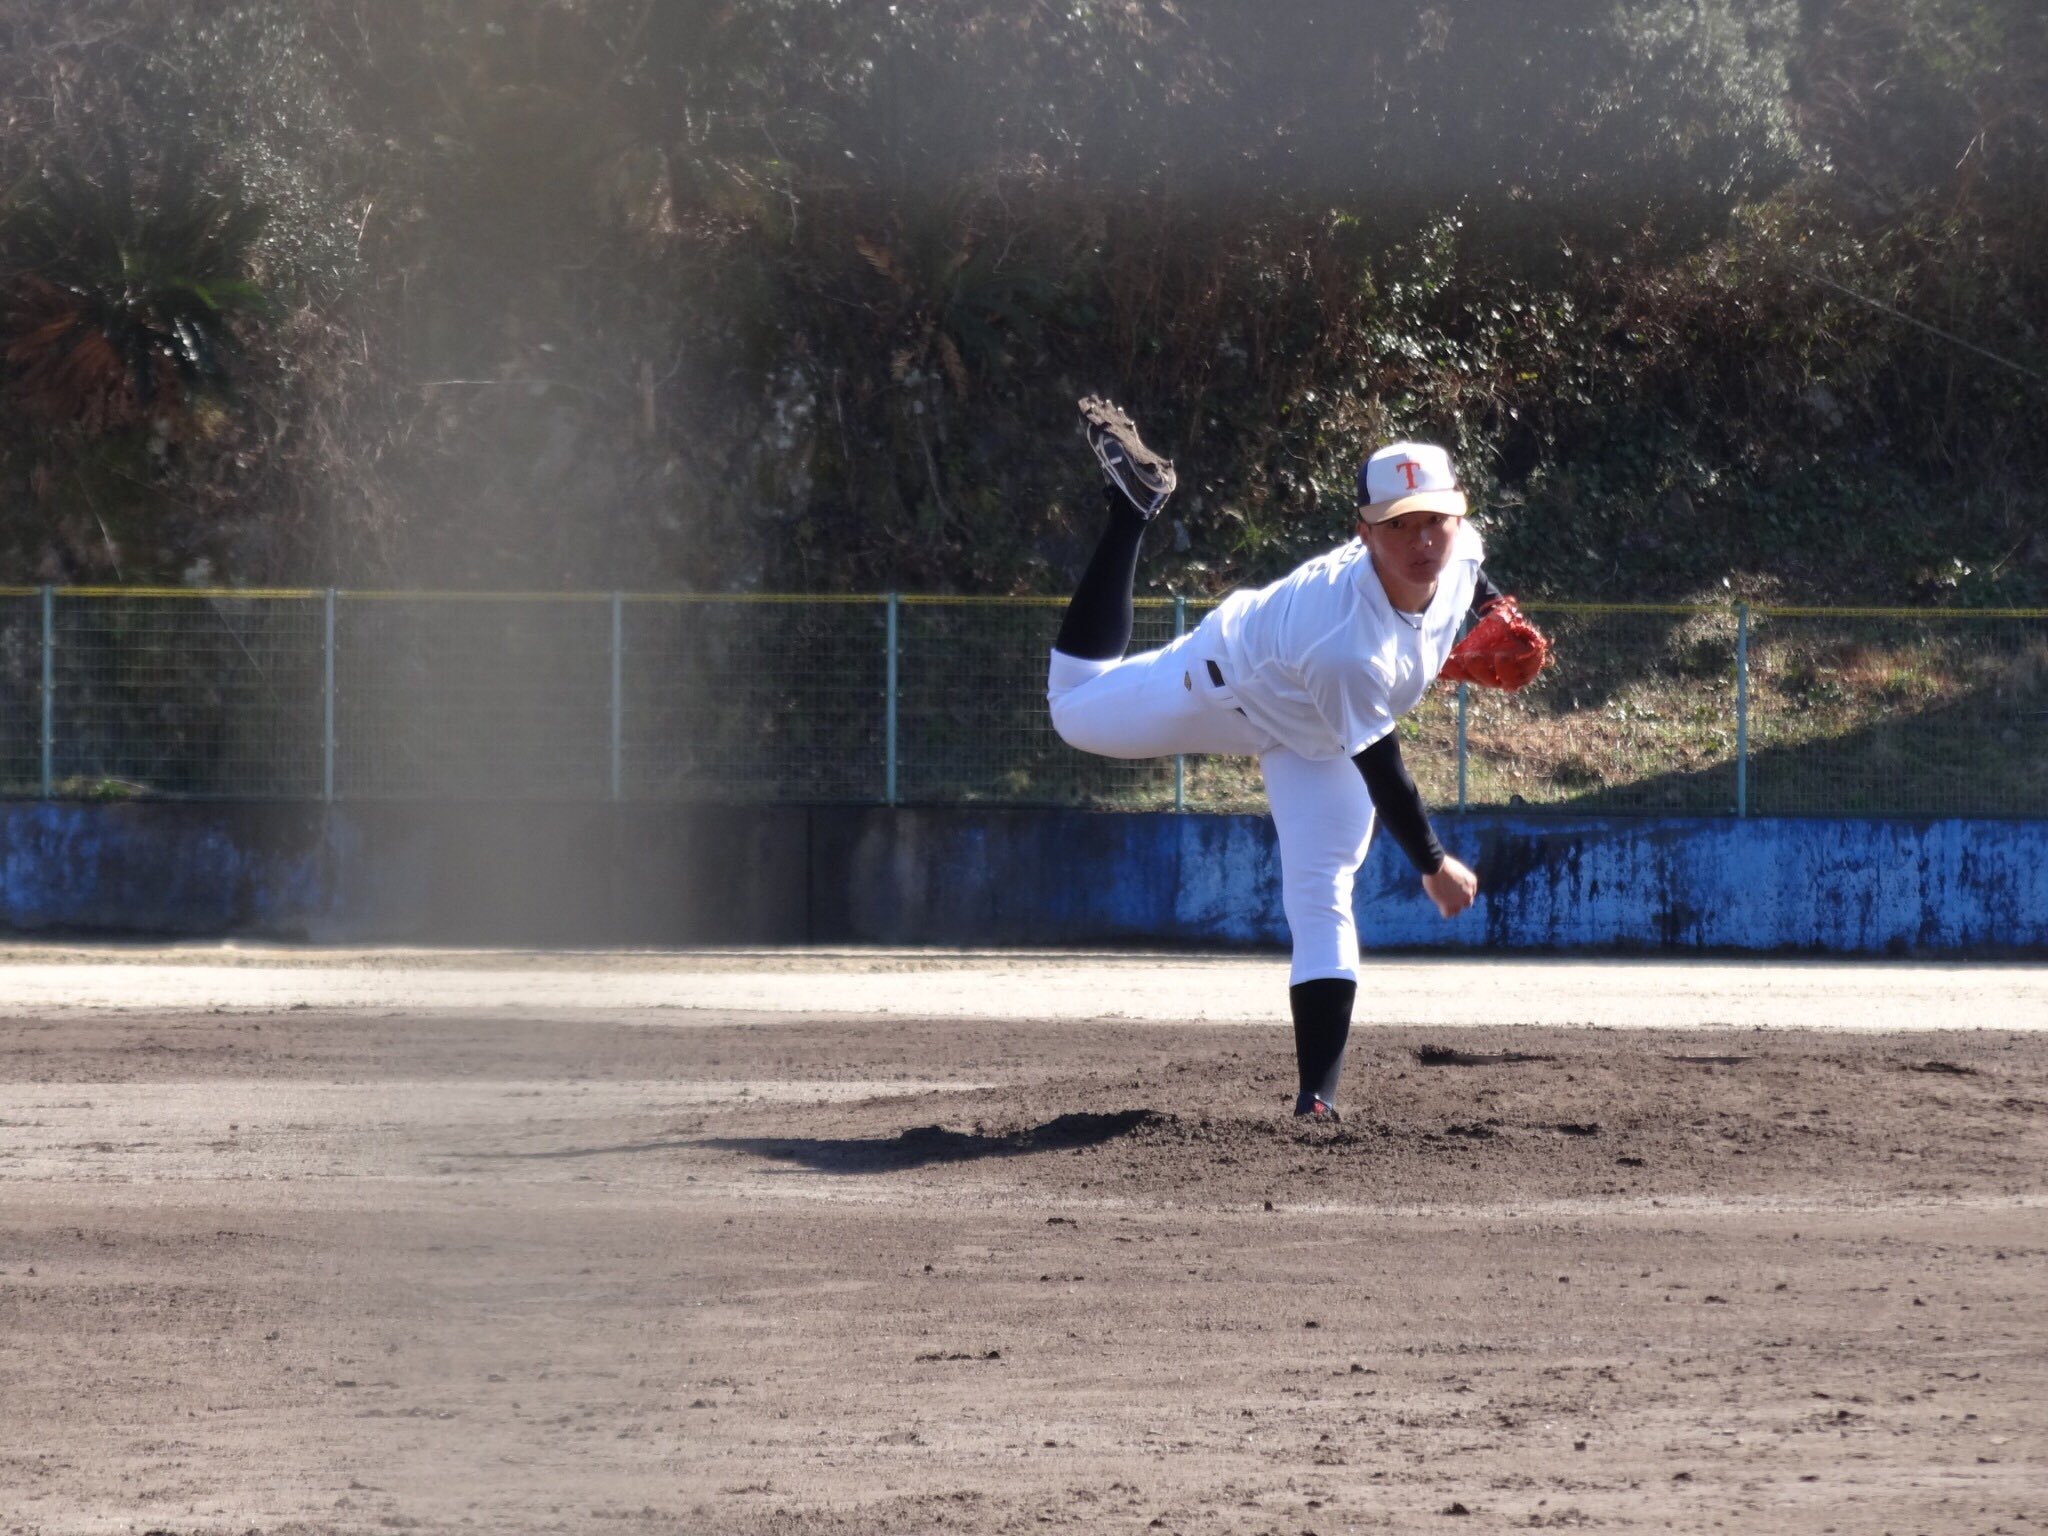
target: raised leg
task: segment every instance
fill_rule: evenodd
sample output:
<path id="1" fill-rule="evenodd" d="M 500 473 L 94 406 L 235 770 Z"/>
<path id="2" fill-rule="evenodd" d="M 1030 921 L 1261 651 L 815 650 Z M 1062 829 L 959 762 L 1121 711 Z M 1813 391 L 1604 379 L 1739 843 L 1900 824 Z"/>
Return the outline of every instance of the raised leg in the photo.
<path id="1" fill-rule="evenodd" d="M 1133 628 L 1133 598 L 1136 566 L 1146 523 L 1126 497 L 1110 485 L 1103 486 L 1108 522 L 1068 607 L 1054 646 L 1060 653 L 1086 660 L 1113 660 L 1121 657 L 1129 646 Z"/>
<path id="2" fill-rule="evenodd" d="M 1116 660 L 1125 654 L 1132 635 L 1135 570 L 1145 524 L 1159 511 L 1178 483 L 1172 464 L 1145 445 L 1129 415 L 1107 400 L 1092 396 L 1079 401 L 1084 436 L 1102 471 L 1108 523 L 1066 613 L 1054 649 L 1080 660 Z"/>

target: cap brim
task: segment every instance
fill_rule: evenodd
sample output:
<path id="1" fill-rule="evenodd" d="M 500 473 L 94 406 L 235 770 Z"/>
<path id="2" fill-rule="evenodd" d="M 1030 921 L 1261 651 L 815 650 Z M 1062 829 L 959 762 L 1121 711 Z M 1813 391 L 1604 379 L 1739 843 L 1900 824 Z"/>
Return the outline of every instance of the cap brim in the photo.
<path id="1" fill-rule="evenodd" d="M 1468 502 L 1463 491 L 1428 491 L 1413 493 L 1386 501 L 1361 505 L 1359 509 L 1360 521 L 1375 524 L 1412 512 L 1430 512 L 1459 517 L 1467 516 Z"/>

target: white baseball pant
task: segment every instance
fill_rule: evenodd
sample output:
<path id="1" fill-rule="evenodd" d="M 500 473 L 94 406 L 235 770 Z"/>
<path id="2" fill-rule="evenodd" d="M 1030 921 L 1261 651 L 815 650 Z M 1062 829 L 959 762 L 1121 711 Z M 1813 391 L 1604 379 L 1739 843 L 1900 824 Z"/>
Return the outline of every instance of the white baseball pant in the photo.
<path id="1" fill-rule="evenodd" d="M 1279 844 L 1284 910 L 1293 940 L 1290 985 L 1322 978 L 1358 979 L 1358 938 L 1352 902 L 1355 878 L 1367 854 L 1375 818 L 1371 798 L 1357 766 L 1344 757 L 1313 761 L 1281 745 L 1234 708 L 1228 689 L 1212 682 L 1197 631 L 1161 649 L 1112 660 L 1087 660 L 1052 651 L 1048 679 L 1048 699 L 1054 730 L 1072 747 L 1098 755 L 1134 759 L 1185 754 L 1248 755 L 1258 757 Z"/>

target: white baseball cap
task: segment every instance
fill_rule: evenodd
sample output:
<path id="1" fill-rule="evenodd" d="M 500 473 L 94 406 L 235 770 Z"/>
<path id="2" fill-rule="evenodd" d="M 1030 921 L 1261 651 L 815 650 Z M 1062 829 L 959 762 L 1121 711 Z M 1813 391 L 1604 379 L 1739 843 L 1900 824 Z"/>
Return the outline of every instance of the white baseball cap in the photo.
<path id="1" fill-rule="evenodd" d="M 1410 512 L 1425 511 L 1461 517 L 1468 512 L 1467 498 L 1458 485 L 1447 451 L 1434 445 L 1405 442 L 1385 446 L 1371 455 L 1358 472 L 1359 516 L 1363 522 L 1376 524 Z"/>

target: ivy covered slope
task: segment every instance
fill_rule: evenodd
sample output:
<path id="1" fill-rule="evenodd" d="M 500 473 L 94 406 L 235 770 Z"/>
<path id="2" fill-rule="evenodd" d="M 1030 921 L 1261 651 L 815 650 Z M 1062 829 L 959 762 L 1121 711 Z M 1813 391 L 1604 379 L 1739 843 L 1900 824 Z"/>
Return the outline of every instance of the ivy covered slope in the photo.
<path id="1" fill-rule="evenodd" d="M 1144 578 L 1194 596 L 1267 575 L 1344 534 L 1356 457 L 1396 433 L 1446 441 L 1474 479 L 1497 565 L 1527 597 L 1750 597 L 1974 606 L 2047 603 L 2048 11 L 2032 0 L 1450 0 L 1426 6 L 1383 0 L 1080 0 L 1054 7 L 981 0 L 303 0 L 74 0 L 0 9 L 0 554 L 12 579 L 1059 592 L 1084 554 L 1096 513 L 1071 401 L 1093 390 L 1123 398 L 1181 466 L 1183 489 Z"/>

